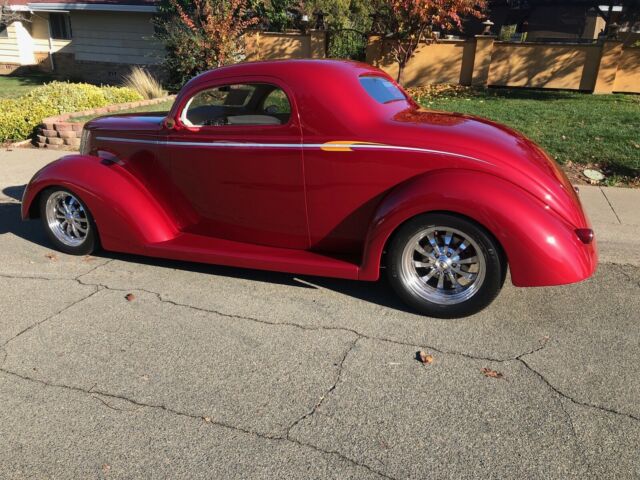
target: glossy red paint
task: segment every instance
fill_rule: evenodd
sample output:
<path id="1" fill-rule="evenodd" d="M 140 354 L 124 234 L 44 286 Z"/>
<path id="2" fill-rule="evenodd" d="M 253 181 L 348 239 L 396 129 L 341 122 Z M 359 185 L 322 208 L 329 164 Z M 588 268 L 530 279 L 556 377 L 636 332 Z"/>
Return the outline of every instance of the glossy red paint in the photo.
<path id="1" fill-rule="evenodd" d="M 446 211 L 466 216 L 485 227 L 500 242 L 508 261 L 515 286 L 555 285 L 580 281 L 592 275 L 597 265 L 596 242 L 582 243 L 577 231 L 591 228 L 573 188 L 553 160 L 524 136 L 499 124 L 470 116 L 423 110 L 410 99 L 378 104 L 359 83 L 362 76 L 380 76 L 393 81 L 383 72 L 365 64 L 344 61 L 294 60 L 241 64 L 217 69 L 194 78 L 181 90 L 167 119 L 146 115 L 118 115 L 90 121 L 84 155 L 63 157 L 37 173 L 26 189 L 23 205 L 23 218 L 34 216 L 32 204 L 44 187 L 60 184 L 77 193 L 94 215 L 103 246 L 111 250 L 192 261 L 364 280 L 377 280 L 385 245 L 397 227 L 413 216 L 430 211 Z M 179 119 L 186 102 L 197 92 L 213 86 L 253 82 L 275 84 L 287 94 L 291 107 L 291 120 L 282 126 L 187 126 Z M 347 148 L 333 142 L 348 142 Z"/>

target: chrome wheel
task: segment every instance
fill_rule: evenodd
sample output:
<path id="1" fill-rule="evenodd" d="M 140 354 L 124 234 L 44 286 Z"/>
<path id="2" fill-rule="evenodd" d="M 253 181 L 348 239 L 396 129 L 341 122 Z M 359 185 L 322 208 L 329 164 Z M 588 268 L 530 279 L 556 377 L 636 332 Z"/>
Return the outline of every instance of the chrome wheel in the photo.
<path id="1" fill-rule="evenodd" d="M 45 208 L 46 220 L 49 228 L 55 238 L 65 245 L 72 247 L 78 247 L 84 243 L 89 233 L 90 225 L 89 219 L 86 211 L 78 199 L 69 192 L 60 190 L 51 193 L 47 199 Z"/>
<path id="2" fill-rule="evenodd" d="M 403 249 L 400 273 L 401 279 L 408 289 L 424 300 L 442 305 L 450 305 L 463 302 L 474 296 L 482 286 L 486 275 L 486 262 L 478 243 L 463 232 L 454 228 L 434 226 L 420 231 L 410 238 Z"/>

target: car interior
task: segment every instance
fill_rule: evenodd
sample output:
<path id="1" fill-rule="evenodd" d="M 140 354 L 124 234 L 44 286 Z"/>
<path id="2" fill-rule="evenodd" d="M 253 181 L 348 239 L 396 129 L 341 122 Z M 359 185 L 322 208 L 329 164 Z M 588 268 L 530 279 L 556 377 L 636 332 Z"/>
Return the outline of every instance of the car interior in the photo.
<path id="1" fill-rule="evenodd" d="M 257 84 L 228 85 L 205 90 L 197 93 L 188 101 L 181 115 L 181 122 L 187 126 L 261 125 L 280 125 L 288 122 L 290 115 L 290 104 L 286 95 L 278 86 L 261 83 Z"/>

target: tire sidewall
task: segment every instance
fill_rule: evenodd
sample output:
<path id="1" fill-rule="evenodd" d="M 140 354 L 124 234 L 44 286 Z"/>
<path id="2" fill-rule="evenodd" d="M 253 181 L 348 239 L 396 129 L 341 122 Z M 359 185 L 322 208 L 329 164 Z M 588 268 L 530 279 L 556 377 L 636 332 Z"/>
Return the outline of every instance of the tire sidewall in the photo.
<path id="1" fill-rule="evenodd" d="M 400 227 L 392 237 L 388 251 L 386 264 L 389 281 L 396 292 L 410 307 L 423 314 L 434 317 L 443 318 L 455 318 L 464 317 L 478 312 L 491 303 L 497 295 L 502 285 L 506 270 L 499 247 L 487 231 L 474 222 L 462 217 L 450 214 L 433 213 L 420 215 L 408 221 Z M 485 277 L 483 283 L 475 294 L 469 299 L 457 304 L 445 305 L 431 302 L 421 297 L 406 287 L 401 274 L 402 256 L 408 240 L 422 230 L 435 226 L 454 228 L 463 232 L 474 240 L 480 248 L 480 253 L 484 256 L 486 264 Z"/>
<path id="2" fill-rule="evenodd" d="M 56 249 L 71 255 L 86 255 L 90 254 L 97 249 L 98 243 L 97 230 L 92 214 L 80 196 L 68 188 L 62 187 L 49 187 L 39 195 L 39 207 L 40 217 L 44 226 L 45 231 L 49 239 L 54 245 Z M 56 237 L 49 227 L 46 214 L 46 205 L 47 201 L 52 194 L 60 191 L 67 192 L 75 197 L 81 204 L 87 216 L 90 226 L 89 231 L 83 243 L 77 246 L 70 246 L 63 243 Z"/>

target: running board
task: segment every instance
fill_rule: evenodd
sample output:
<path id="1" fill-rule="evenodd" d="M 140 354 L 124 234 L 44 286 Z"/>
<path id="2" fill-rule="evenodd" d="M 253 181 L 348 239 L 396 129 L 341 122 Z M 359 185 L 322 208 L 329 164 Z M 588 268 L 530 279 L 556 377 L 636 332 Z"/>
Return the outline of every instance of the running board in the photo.
<path id="1" fill-rule="evenodd" d="M 346 260 L 308 251 L 281 248 L 249 244 L 187 233 L 181 233 L 173 239 L 163 242 L 146 245 L 145 249 L 150 256 L 179 260 L 254 269 L 277 271 L 299 274 L 351 279 L 358 280 L 359 265 Z"/>

